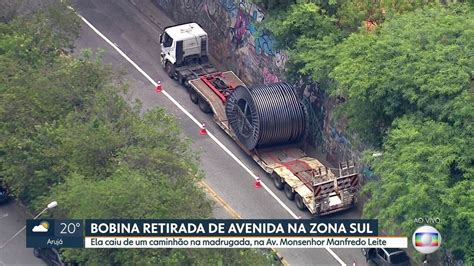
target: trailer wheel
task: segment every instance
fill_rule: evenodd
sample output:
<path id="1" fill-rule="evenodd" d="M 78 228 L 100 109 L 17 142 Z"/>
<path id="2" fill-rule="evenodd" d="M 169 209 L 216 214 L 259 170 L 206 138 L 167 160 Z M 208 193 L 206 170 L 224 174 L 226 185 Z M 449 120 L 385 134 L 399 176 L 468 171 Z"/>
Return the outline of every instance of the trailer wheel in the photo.
<path id="1" fill-rule="evenodd" d="M 314 213 L 312 214 L 312 218 L 314 219 L 319 218 L 321 217 L 320 208 L 318 207 L 316 207 L 316 209 Z"/>
<path id="2" fill-rule="evenodd" d="M 275 174 L 272 174 L 272 177 L 274 185 L 278 190 L 282 190 L 283 189 L 285 184 L 284 183 L 279 175 Z"/>
<path id="3" fill-rule="evenodd" d="M 306 211 L 306 207 L 305 205 L 302 197 L 298 194 L 296 194 L 295 197 L 295 201 L 296 205 L 298 208 L 299 209 L 304 211 L 305 209 Z"/>
<path id="4" fill-rule="evenodd" d="M 198 102 L 199 108 L 200 108 L 202 112 L 207 113 L 211 113 L 212 111 L 212 110 L 209 104 L 201 97 L 200 96 Z"/>
<path id="5" fill-rule="evenodd" d="M 295 193 L 293 192 L 291 187 L 287 184 L 285 184 L 284 189 L 286 197 L 290 200 L 294 200 L 295 198 Z"/>
<path id="6" fill-rule="evenodd" d="M 198 104 L 199 100 L 199 96 L 195 90 L 191 88 L 189 88 L 189 94 L 191 102 L 195 103 L 193 104 Z"/>

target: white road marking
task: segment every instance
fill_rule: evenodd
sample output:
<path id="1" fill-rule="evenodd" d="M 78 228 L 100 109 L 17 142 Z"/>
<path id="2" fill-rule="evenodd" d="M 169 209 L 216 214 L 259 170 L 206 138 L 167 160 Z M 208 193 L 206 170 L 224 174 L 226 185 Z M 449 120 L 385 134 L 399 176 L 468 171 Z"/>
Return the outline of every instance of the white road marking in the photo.
<path id="1" fill-rule="evenodd" d="M 325 247 L 326 251 L 328 251 L 333 257 L 334 258 L 342 265 L 340 266 L 346 266 L 346 265 L 342 260 L 342 259 L 338 257 L 336 253 L 331 249 L 329 247 Z"/>
<path id="2" fill-rule="evenodd" d="M 142 69 L 111 41 L 87 20 L 83 16 L 76 12 L 77 15 L 98 35 L 121 55 L 125 59 L 139 72 L 155 87 L 157 86 L 157 82 L 155 81 Z M 256 180 L 256 179 L 260 179 L 241 161 L 223 144 L 208 130 L 208 136 L 236 162 L 252 177 Z M 169 94 L 164 90 L 160 93 L 162 93 L 200 128 L 203 123 L 200 122 Z M 299 216 L 298 216 L 276 196 L 274 192 L 269 189 L 268 186 L 261 181 L 261 185 L 294 219 L 299 219 Z M 325 248 L 341 265 L 346 266 L 346 264 L 329 248 Z"/>

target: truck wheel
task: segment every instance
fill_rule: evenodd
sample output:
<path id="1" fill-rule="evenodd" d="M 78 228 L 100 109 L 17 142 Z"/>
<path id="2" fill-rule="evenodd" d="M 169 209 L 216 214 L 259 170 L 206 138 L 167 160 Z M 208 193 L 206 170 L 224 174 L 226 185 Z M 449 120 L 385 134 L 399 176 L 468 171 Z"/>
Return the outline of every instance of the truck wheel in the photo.
<path id="1" fill-rule="evenodd" d="M 276 174 L 272 174 L 272 177 L 274 185 L 278 190 L 282 190 L 283 189 L 285 184 L 284 183 L 281 178 L 281 177 Z"/>
<path id="2" fill-rule="evenodd" d="M 287 184 L 285 184 L 284 189 L 286 197 L 290 200 L 294 200 L 295 198 L 295 193 L 293 192 L 291 187 Z"/>
<path id="3" fill-rule="evenodd" d="M 296 194 L 295 197 L 296 207 L 297 205 L 298 209 L 303 210 L 303 211 L 306 210 L 306 206 L 305 205 L 302 197 L 298 194 Z"/>
<path id="4" fill-rule="evenodd" d="M 33 251 L 33 255 L 38 258 L 40 257 L 39 249 L 38 248 L 34 248 Z"/>
<path id="5" fill-rule="evenodd" d="M 167 73 L 170 78 L 174 79 L 174 74 L 175 70 L 174 69 L 174 65 L 169 62 L 168 63 L 167 61 L 166 66 L 165 68 Z"/>
<path id="6" fill-rule="evenodd" d="M 189 94 L 191 102 L 195 103 L 193 104 L 198 104 L 199 100 L 199 96 L 195 90 L 191 88 L 189 88 Z"/>
<path id="7" fill-rule="evenodd" d="M 187 87 L 186 84 L 187 79 L 183 77 L 180 75 L 178 75 L 178 79 L 180 84 L 181 84 L 185 87 Z"/>
<path id="8" fill-rule="evenodd" d="M 202 112 L 207 113 L 211 113 L 212 111 L 212 110 L 209 104 L 201 97 L 200 96 L 198 102 L 199 108 L 200 108 Z"/>

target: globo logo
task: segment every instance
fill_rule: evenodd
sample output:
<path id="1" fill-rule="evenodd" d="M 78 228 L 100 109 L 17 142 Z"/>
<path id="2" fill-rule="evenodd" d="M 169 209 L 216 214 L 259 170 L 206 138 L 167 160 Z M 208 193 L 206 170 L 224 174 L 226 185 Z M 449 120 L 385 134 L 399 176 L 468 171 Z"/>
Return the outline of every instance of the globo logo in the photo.
<path id="1" fill-rule="evenodd" d="M 426 226 L 419 227 L 413 234 L 412 240 L 414 248 L 419 252 L 423 254 L 429 254 L 434 252 L 440 248 L 441 242 L 441 235 L 438 230 L 431 226 L 424 225 Z"/>

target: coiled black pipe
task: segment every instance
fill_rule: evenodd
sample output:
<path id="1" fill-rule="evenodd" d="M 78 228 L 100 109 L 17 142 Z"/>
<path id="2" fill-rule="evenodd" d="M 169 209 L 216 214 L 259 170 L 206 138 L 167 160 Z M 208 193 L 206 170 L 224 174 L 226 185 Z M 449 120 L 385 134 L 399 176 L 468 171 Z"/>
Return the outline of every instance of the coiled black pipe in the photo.
<path id="1" fill-rule="evenodd" d="M 226 113 L 228 121 L 236 136 L 239 140 L 247 149 L 251 150 L 255 148 L 296 142 L 300 140 L 304 135 L 307 123 L 307 116 L 303 105 L 298 99 L 292 86 L 286 83 L 277 83 L 269 85 L 261 85 L 250 87 L 238 86 L 228 98 L 226 104 Z"/>

